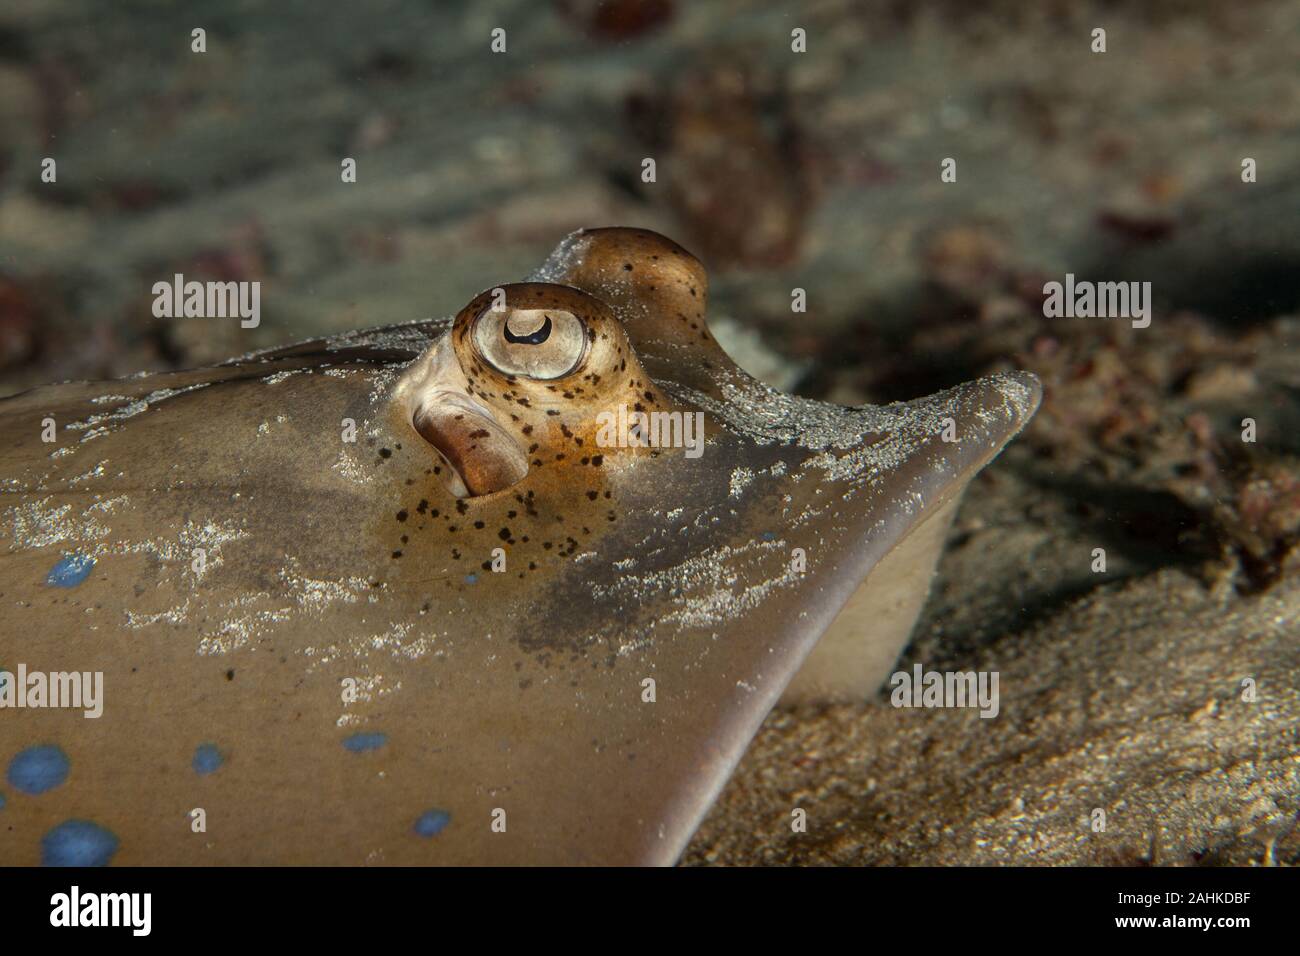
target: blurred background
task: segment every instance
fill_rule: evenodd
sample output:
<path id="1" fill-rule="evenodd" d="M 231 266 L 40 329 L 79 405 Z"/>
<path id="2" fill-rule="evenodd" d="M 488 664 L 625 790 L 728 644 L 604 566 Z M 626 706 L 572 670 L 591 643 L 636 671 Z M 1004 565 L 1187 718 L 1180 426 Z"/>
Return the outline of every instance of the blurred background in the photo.
<path id="1" fill-rule="evenodd" d="M 904 3 L 636 0 L 314 3 L 235 0 L 203 10 L 157 1 L 7 0 L 0 12 L 0 396 L 48 382 L 218 362 L 257 348 L 353 329 L 452 314 L 484 287 L 526 276 L 564 235 L 584 225 L 638 225 L 671 235 L 706 261 L 714 286 L 711 321 L 740 363 L 782 388 L 845 404 L 913 398 L 997 368 L 1032 368 L 1048 387 L 1019 475 L 1062 511 L 1035 520 L 1119 537 L 1113 575 L 1230 556 L 1248 589 L 1270 585 L 1300 538 L 1300 480 L 1290 462 L 1300 444 L 1300 356 L 1292 347 L 1300 320 L 1300 4 L 1285 0 L 1214 3 Z M 1117 320 L 1043 319 L 1043 284 L 1069 272 L 1083 279 L 1152 281 L 1156 312 L 1148 330 Z M 261 281 L 261 326 L 249 330 L 230 320 L 154 319 L 151 286 L 180 272 L 188 278 Z M 1263 422 L 1257 447 L 1239 442 L 1240 418 Z M 957 159 L 957 182 L 940 181 L 945 157 Z M 45 156 L 57 160 L 57 182 L 39 178 Z M 1243 157 L 1257 161 L 1257 183 L 1242 182 Z M 342 159 L 356 159 L 356 183 L 341 182 Z M 207 53 L 190 51 L 194 27 L 204 27 Z M 792 312 L 792 289 L 806 291 L 806 313 Z M 1096 27 L 1106 30 L 1106 53 L 1092 52 Z M 506 53 L 490 51 L 495 29 L 506 34 Z M 655 159 L 655 182 L 641 181 L 645 157 Z M 791 49 L 795 29 L 806 34 L 806 53 Z M 1074 588 L 1093 587 L 1085 567 Z"/>
<path id="2" fill-rule="evenodd" d="M 205 6 L 141 1 L 7 0 L 0 12 L 0 396 L 53 380 L 106 377 L 220 361 L 251 350 L 345 330 L 452 314 L 482 288 L 523 277 L 573 228 L 615 224 L 650 227 L 680 240 L 709 266 L 720 338 L 744 365 L 781 387 L 847 403 L 913 398 L 997 367 L 1030 367 L 1048 382 L 1048 400 L 1032 437 L 1062 465 L 1142 481 L 1199 467 L 1218 431 L 1253 413 L 1267 446 L 1298 450 L 1295 337 L 1300 296 L 1300 4 L 1289 2 L 1008 3 L 719 0 L 479 0 L 473 3 L 370 0 L 364 4 L 238 0 Z M 1043 319 L 1042 285 L 1069 272 L 1083 279 L 1151 281 L 1158 312 L 1150 330 L 1115 321 Z M 153 318 L 151 286 L 180 272 L 188 279 L 260 280 L 262 323 Z M 42 158 L 57 160 L 57 183 L 41 182 Z M 1257 183 L 1241 182 L 1242 158 L 1257 161 Z M 341 182 L 342 158 L 357 160 L 357 182 Z M 940 182 L 940 163 L 957 160 L 957 182 Z M 191 52 L 194 28 L 206 30 L 206 53 Z M 806 291 L 806 313 L 791 312 L 793 289 Z M 644 158 L 656 160 L 656 182 L 641 181 Z M 1092 52 L 1095 28 L 1106 30 L 1106 53 Z M 496 28 L 505 31 L 506 53 L 490 50 Z M 806 53 L 792 51 L 793 30 L 805 31 Z"/>
<path id="3" fill-rule="evenodd" d="M 1064 274 L 1148 278 L 1166 309 L 1192 309 L 1238 336 L 1254 322 L 1294 312 L 1300 302 L 1296 172 L 1300 170 L 1300 9 L 1291 2 L 1192 3 L 744 2 L 687 3 L 680 0 L 530 0 L 526 2 L 226 2 L 193 9 L 177 3 L 6 0 L 0 15 L 0 390 L 61 378 L 109 376 L 228 357 L 255 348 L 346 329 L 453 313 L 479 289 L 523 275 L 570 229 L 601 224 L 647 225 L 677 238 L 705 260 L 714 278 L 718 314 L 735 318 L 829 389 L 850 369 L 907 345 L 894 338 L 952 318 L 996 327 L 1038 310 L 1042 281 Z M 174 274 L 262 281 L 264 322 L 254 333 L 205 320 L 152 320 L 149 287 Z M 1239 177 L 1242 156 L 1258 160 L 1260 182 L 1247 188 Z M 808 314 L 791 320 L 791 288 L 807 289 Z M 958 182 L 940 183 L 942 158 L 958 159 Z M 40 160 L 57 159 L 58 183 L 40 182 Z M 357 159 L 357 183 L 340 182 L 341 158 Z M 641 183 L 642 158 L 656 158 L 658 182 Z M 207 30 L 207 53 L 190 52 L 192 28 Z M 1094 27 L 1107 29 L 1107 53 L 1089 51 Z M 507 53 L 489 51 L 492 29 L 506 30 Z M 807 53 L 791 52 L 792 29 L 807 31 Z M 927 368 L 949 343 L 922 343 Z M 1033 332 L 1054 332 L 1037 316 Z"/>
<path id="4" fill-rule="evenodd" d="M 784 389 L 844 403 L 909 399 L 995 369 L 1030 368 L 1045 381 L 1044 407 L 1027 432 L 971 490 L 911 655 L 934 668 L 1056 620 L 1094 591 L 1132 580 L 1146 603 L 1174 607 L 1266 594 L 1294 575 L 1300 525 L 1300 5 L 1292 0 L 984 3 L 727 0 L 477 0 L 471 2 L 246 0 L 198 6 L 138 0 L 6 0 L 0 10 L 0 397 L 46 382 L 206 364 L 260 348 L 347 330 L 452 314 L 482 288 L 524 277 L 572 229 L 624 224 L 661 230 L 702 257 L 712 276 L 711 322 L 740 363 Z M 1042 285 L 1070 272 L 1081 279 L 1151 281 L 1156 309 L 1149 329 L 1105 319 L 1044 319 Z M 187 279 L 260 280 L 262 325 L 246 331 L 235 321 L 153 318 L 151 285 L 180 271 Z M 1280 612 L 1242 603 L 1205 640 L 1243 641 Z M 1169 657 L 1157 644 L 1170 622 L 1150 625 L 1152 665 Z M 1094 547 L 1107 548 L 1107 574 L 1090 569 Z M 57 160 L 57 183 L 41 182 L 42 158 Z M 357 182 L 340 182 L 343 158 L 357 160 Z M 191 30 L 206 29 L 206 53 L 191 53 Z M 941 161 L 957 160 L 956 183 L 940 181 Z M 1257 422 L 1258 442 L 1240 440 L 1245 417 Z M 805 290 L 807 313 L 791 312 L 792 290 Z M 1256 161 L 1257 182 L 1242 182 L 1242 159 Z M 656 160 L 656 182 L 641 181 L 644 158 Z M 1092 52 L 1094 29 L 1106 30 L 1106 53 Z M 791 50 L 794 29 L 806 31 L 806 53 Z M 505 31 L 506 53 L 489 49 L 496 28 Z M 727 845 L 716 826 L 700 839 Z"/>

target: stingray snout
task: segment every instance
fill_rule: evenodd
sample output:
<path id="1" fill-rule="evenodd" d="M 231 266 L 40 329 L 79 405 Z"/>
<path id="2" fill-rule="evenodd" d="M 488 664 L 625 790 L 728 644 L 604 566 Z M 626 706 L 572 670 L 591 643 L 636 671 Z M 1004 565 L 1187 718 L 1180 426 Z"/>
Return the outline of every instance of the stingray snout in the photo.
<path id="1" fill-rule="evenodd" d="M 918 400 L 891 407 L 892 429 L 879 408 L 862 408 L 868 427 L 860 449 L 878 449 L 879 455 L 864 481 L 872 488 L 857 519 L 860 545 L 840 567 L 842 576 L 837 585 L 840 610 L 783 693 L 786 704 L 860 701 L 872 695 L 892 672 L 924 606 L 950 526 L 967 485 L 1031 419 L 1041 400 L 1042 384 L 1029 372 L 995 374 Z"/>

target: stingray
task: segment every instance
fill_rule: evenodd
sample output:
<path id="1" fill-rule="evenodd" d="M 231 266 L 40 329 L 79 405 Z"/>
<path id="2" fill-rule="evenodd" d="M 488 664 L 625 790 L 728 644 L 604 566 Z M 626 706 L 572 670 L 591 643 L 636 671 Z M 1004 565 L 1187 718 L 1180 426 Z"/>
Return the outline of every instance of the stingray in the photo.
<path id="1" fill-rule="evenodd" d="M 848 408 L 782 394 L 744 373 L 714 340 L 706 321 L 707 276 L 698 259 L 651 231 L 608 227 L 570 235 L 528 280 L 483 291 L 453 318 L 358 332 L 252 355 L 211 368 L 38 388 L 1 402 L 4 551 L 0 559 L 0 762 L 0 860 L 6 863 L 223 864 L 669 864 L 676 860 L 770 709 L 780 701 L 864 700 L 879 688 L 909 637 L 960 492 L 1034 413 L 1041 389 L 1029 373 L 997 374 L 913 402 Z M 98 680 L 100 716 L 87 714 Z"/>

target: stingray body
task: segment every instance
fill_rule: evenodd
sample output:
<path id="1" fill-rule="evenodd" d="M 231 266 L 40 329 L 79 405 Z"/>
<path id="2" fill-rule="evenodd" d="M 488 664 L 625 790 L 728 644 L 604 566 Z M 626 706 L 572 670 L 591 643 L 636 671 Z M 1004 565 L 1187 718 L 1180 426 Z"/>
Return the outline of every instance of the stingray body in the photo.
<path id="1" fill-rule="evenodd" d="M 944 520 L 964 485 L 1031 416 L 1039 395 L 1031 375 L 993 376 L 913 403 L 851 409 L 776 393 L 736 368 L 707 332 L 704 269 L 671 240 L 641 230 L 603 229 L 571 235 L 529 281 L 484 292 L 451 320 L 417 323 L 283 349 L 208 369 L 41 388 L 1 402 L 4 549 L 0 561 L 0 670 L 12 674 L 0 719 L 1 862 L 10 863 L 672 863 L 769 710 L 785 692 L 804 698 L 867 695 L 891 667 L 924 594 Z M 32 703 L 31 674 L 102 674 L 102 716 Z M 689 446 L 692 422 L 703 423 L 703 441 Z"/>

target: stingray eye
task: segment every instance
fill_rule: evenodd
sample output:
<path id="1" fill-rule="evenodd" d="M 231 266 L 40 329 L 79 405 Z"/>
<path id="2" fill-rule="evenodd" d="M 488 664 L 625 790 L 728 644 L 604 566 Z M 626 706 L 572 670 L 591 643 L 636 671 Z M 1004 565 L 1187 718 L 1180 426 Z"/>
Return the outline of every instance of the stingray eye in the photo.
<path id="1" fill-rule="evenodd" d="M 472 338 L 479 354 L 501 373 L 545 380 L 556 379 L 571 373 L 580 363 L 586 350 L 587 338 L 585 324 L 571 312 L 554 309 L 512 309 L 494 310 L 490 308 L 477 317 Z"/>

